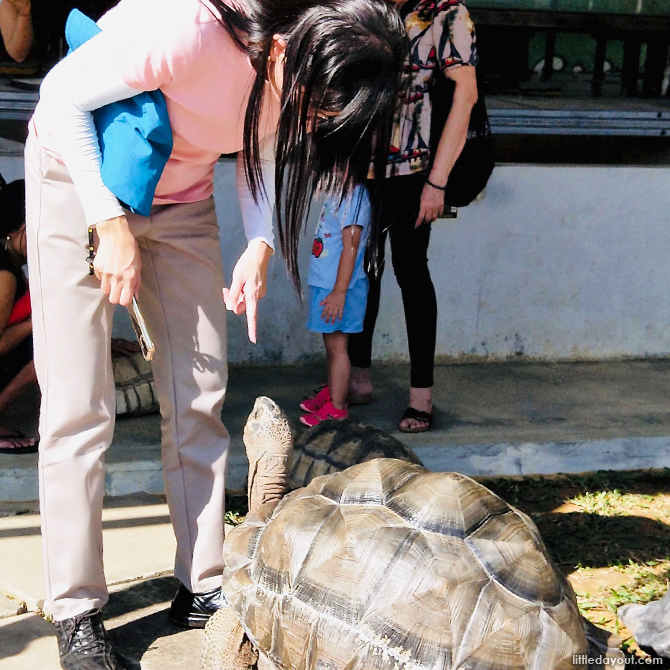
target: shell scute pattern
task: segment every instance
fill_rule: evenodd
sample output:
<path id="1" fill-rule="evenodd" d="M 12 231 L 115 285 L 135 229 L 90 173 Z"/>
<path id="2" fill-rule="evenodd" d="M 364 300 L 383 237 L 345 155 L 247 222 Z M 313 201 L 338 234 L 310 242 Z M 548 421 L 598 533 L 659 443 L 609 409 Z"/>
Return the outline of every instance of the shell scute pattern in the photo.
<path id="1" fill-rule="evenodd" d="M 273 516 L 273 522 L 267 529 L 253 554 L 251 573 L 257 584 L 262 588 L 275 590 L 281 594 L 289 592 L 297 582 L 300 572 L 304 570 L 313 552 L 313 548 L 318 542 L 324 526 L 332 526 L 331 516 L 337 517 L 340 508 L 334 504 L 323 504 L 323 500 L 311 498 L 303 498 L 296 501 L 285 514 L 278 508 Z M 309 524 L 301 523 L 306 516 L 311 520 Z"/>
<path id="2" fill-rule="evenodd" d="M 226 540 L 224 554 L 227 565 L 241 565 L 242 578 L 227 568 L 222 587 L 253 641 L 277 669 L 290 670 L 430 670 L 555 670 L 572 667 L 572 654 L 586 653 L 587 645 L 571 588 L 556 572 L 526 518 L 482 486 L 462 475 L 431 473 L 415 465 L 386 458 L 359 464 L 343 472 L 323 477 L 284 499 L 267 523 L 259 542 L 233 540 L 244 524 L 232 530 Z M 230 551 L 249 551 L 244 560 L 230 555 Z"/>
<path id="3" fill-rule="evenodd" d="M 489 518 L 478 528 L 465 538 L 465 542 L 479 562 L 483 565 L 491 576 L 518 597 L 537 603 L 556 606 L 563 599 L 563 589 L 555 570 L 548 557 L 538 550 L 533 536 L 525 522 L 515 511 L 510 509 L 507 513 Z"/>
<path id="4" fill-rule="evenodd" d="M 359 424 L 348 421 L 324 421 L 317 426 L 306 431 L 295 441 L 290 474 L 290 488 L 302 488 L 316 477 L 344 470 L 355 464 L 379 458 L 393 458 L 420 465 L 421 461 L 414 452 L 398 440 L 380 430 L 368 425 Z"/>
<path id="5" fill-rule="evenodd" d="M 421 466 L 391 459 L 376 459 L 372 461 L 365 462 L 366 468 L 351 467 L 334 477 L 328 477 L 318 481 L 317 489 L 322 496 L 344 505 L 385 505 L 395 492 L 416 476 L 425 473 L 425 469 Z"/>
<path id="6" fill-rule="evenodd" d="M 426 474 L 424 470 L 420 479 L 412 479 L 399 486 L 386 503 L 388 507 L 417 528 L 441 534 L 464 538 L 488 518 L 508 511 L 509 507 L 503 500 L 472 480 L 456 473 L 432 473 Z"/>
<path id="7" fill-rule="evenodd" d="M 233 569 L 239 565 L 245 565 L 251 562 L 250 557 L 254 555 L 258 544 L 259 543 L 265 529 L 265 523 L 258 522 L 254 523 L 248 520 L 243 524 L 234 528 L 235 532 L 226 531 L 226 539 L 230 538 L 227 545 L 230 560 L 227 564 L 228 570 Z"/>
<path id="8" fill-rule="evenodd" d="M 370 601 L 376 594 L 383 580 L 383 571 L 370 578 L 366 567 L 373 561 L 387 569 L 397 558 L 398 548 L 411 530 L 398 524 L 384 508 L 372 509 L 363 519 L 360 513 L 338 507 L 335 512 L 321 525 L 310 546 L 295 584 L 294 596 L 303 603 L 324 615 L 340 617 L 352 624 L 359 622 Z M 328 597 L 324 598 L 323 593 L 328 592 Z"/>
<path id="9" fill-rule="evenodd" d="M 255 591 L 253 602 L 243 613 L 242 620 L 248 630 L 255 631 L 252 639 L 260 649 L 272 649 L 276 636 L 282 634 L 274 613 L 281 609 L 281 597 L 274 593 L 258 587 Z"/>
<path id="10" fill-rule="evenodd" d="M 403 602 L 396 602 L 392 606 L 371 612 L 366 621 L 366 627 L 371 631 L 373 640 L 385 641 L 385 646 L 397 651 L 414 649 L 419 650 L 417 657 L 422 666 L 429 667 L 446 668 L 450 667 L 452 641 L 450 612 L 444 605 L 444 601 L 435 594 L 428 592 L 421 597 L 414 597 Z"/>

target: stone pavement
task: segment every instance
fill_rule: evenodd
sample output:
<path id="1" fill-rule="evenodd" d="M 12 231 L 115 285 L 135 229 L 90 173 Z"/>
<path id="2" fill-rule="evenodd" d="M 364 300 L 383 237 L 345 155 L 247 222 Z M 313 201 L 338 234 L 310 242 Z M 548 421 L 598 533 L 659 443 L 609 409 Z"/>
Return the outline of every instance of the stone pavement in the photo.
<path id="1" fill-rule="evenodd" d="M 389 431 L 415 449 L 427 467 L 436 470 L 453 470 L 474 476 L 570 473 L 610 469 L 670 468 L 670 360 L 663 359 L 597 363 L 526 363 L 441 365 L 436 367 L 435 394 L 436 416 L 433 431 L 408 436 L 397 432 L 397 423 L 406 405 L 409 372 L 406 364 L 384 364 L 373 367 L 376 398 L 370 406 L 350 408 L 351 417 Z M 244 491 L 247 466 L 242 439 L 242 428 L 257 395 L 268 395 L 280 404 L 297 424 L 299 416 L 298 401 L 310 390 L 324 381 L 323 363 L 304 365 L 231 366 L 229 388 L 223 416 L 232 438 L 228 465 L 227 488 L 234 491 Z M 107 495 L 120 495 L 141 491 L 161 493 L 163 486 L 160 458 L 160 431 L 158 415 L 118 420 L 113 444 L 107 455 Z M 0 456 L 0 501 L 34 500 L 37 496 L 36 455 Z M 25 427 L 32 420 L 26 406 L 16 407 L 7 421 L 12 426 Z"/>
<path id="2" fill-rule="evenodd" d="M 104 611 L 107 627 L 114 644 L 132 661 L 141 661 L 141 670 L 198 670 L 203 630 L 185 630 L 171 624 L 167 618 L 167 607 L 177 588 L 177 581 L 169 575 L 146 580 L 141 580 L 111 588 L 110 599 Z M 0 670 L 60 670 L 54 626 L 38 614 L 30 613 L 0 619 Z"/>
<path id="3" fill-rule="evenodd" d="M 104 611 L 108 628 L 115 642 L 132 660 L 142 659 L 142 670 L 198 669 L 202 631 L 181 629 L 169 623 L 166 610 L 178 587 L 176 580 L 171 576 L 175 546 L 174 538 L 167 514 L 167 507 L 162 496 L 136 495 L 107 499 L 103 516 L 103 534 L 106 575 L 110 586 L 110 600 Z M 44 594 L 38 514 L 36 504 L 0 504 L 0 593 L 6 594 L 0 597 L 0 670 L 58 670 L 59 664 L 53 626 L 41 616 Z"/>
<path id="4" fill-rule="evenodd" d="M 442 365 L 436 371 L 436 421 L 432 432 L 416 435 L 395 434 L 411 445 L 430 468 L 480 474 L 509 474 L 575 472 L 598 469 L 670 467 L 670 361 L 652 360 L 613 363 Z M 147 670 L 198 669 L 202 631 L 183 631 L 170 625 L 165 612 L 177 586 L 171 575 L 175 544 L 162 491 L 158 416 L 117 421 L 115 440 L 107 458 L 107 497 L 104 512 L 104 555 L 111 596 L 105 611 L 108 626 L 118 646 Z M 0 456 L 0 506 L 0 670 L 58 670 L 58 659 L 52 625 L 39 615 L 44 597 L 35 474 L 36 456 Z M 232 367 L 224 418 L 232 436 L 228 483 L 231 489 L 243 489 L 246 466 L 241 439 L 242 428 L 257 394 L 272 396 L 297 421 L 297 400 L 323 380 L 322 365 L 298 366 Z M 352 408 L 351 417 L 393 432 L 406 400 L 408 369 L 405 365 L 381 365 L 374 368 L 376 398 L 371 406 Z M 26 405 L 14 407 L 7 424 L 26 428 L 34 418 Z"/>

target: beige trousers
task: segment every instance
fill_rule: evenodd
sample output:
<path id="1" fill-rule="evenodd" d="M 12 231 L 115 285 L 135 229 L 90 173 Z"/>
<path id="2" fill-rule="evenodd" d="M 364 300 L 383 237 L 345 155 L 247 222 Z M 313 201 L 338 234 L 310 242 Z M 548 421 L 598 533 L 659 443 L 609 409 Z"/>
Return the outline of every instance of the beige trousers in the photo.
<path id="1" fill-rule="evenodd" d="M 110 349 L 113 307 L 102 293 L 97 279 L 87 273 L 87 229 L 81 205 L 66 168 L 44 152 L 31 134 L 26 145 L 26 189 L 29 272 L 33 308 L 34 358 L 41 391 L 39 479 L 44 557 L 48 607 L 57 621 L 105 604 L 108 594 L 103 570 L 101 509 L 104 490 L 104 455 L 112 440 L 115 414 L 115 396 Z M 149 218 L 128 214 L 128 221 L 140 247 L 142 266 L 139 303 L 156 346 L 153 368 L 162 413 L 162 452 L 166 494 L 177 542 L 175 575 L 191 592 L 202 592 L 220 586 L 224 520 L 224 476 L 229 436 L 220 419 L 227 379 L 225 311 L 221 294 L 224 282 L 213 198 L 202 202 L 154 207 Z"/>

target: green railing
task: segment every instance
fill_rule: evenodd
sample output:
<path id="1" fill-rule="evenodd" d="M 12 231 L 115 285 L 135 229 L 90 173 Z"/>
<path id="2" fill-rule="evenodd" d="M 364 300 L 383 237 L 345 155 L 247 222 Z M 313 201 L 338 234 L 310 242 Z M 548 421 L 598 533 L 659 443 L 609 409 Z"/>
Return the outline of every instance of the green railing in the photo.
<path id="1" fill-rule="evenodd" d="M 476 8 L 510 9 L 538 11 L 564 12 L 631 15 L 654 16 L 670 16 L 670 0 L 471 0 L 466 3 L 469 7 Z"/>
<path id="2" fill-rule="evenodd" d="M 552 95 L 568 97 L 638 97 L 663 99 L 669 92 L 668 56 L 670 45 L 670 0 L 473 0 L 467 3 L 477 27 L 481 61 L 480 69 L 488 92 L 529 95 Z"/>

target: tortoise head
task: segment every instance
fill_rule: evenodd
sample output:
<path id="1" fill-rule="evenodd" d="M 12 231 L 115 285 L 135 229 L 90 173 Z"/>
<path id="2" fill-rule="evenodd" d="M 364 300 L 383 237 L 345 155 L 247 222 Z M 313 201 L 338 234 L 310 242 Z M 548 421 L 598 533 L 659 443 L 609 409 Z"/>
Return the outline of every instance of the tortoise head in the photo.
<path id="1" fill-rule="evenodd" d="M 288 477 L 293 444 L 293 438 L 287 417 L 277 404 L 267 397 L 258 397 L 246 423 L 243 437 L 249 462 L 248 490 L 249 510 L 248 518 L 257 514 L 263 518 L 269 517 L 273 510 L 288 490 Z"/>
<path id="2" fill-rule="evenodd" d="M 270 452 L 283 453 L 292 449 L 293 439 L 290 426 L 286 415 L 274 401 L 267 397 L 261 396 L 256 399 L 253 409 L 248 418 L 244 430 L 243 439 L 248 451 L 255 452 L 259 450 Z"/>

